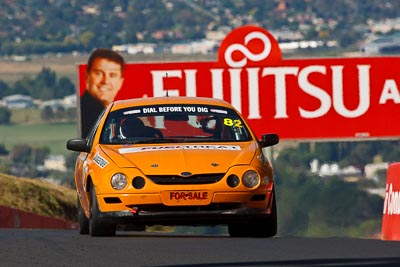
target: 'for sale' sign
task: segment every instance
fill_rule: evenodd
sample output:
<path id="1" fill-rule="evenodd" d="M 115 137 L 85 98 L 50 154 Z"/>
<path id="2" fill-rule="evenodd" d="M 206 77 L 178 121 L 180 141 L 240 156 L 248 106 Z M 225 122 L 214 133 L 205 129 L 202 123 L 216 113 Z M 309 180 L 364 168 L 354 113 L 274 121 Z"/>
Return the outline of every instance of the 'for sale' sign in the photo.
<path id="1" fill-rule="evenodd" d="M 400 57 L 325 58 L 299 59 L 283 59 L 278 43 L 268 31 L 256 26 L 244 26 L 234 30 L 226 36 L 219 49 L 216 62 L 182 62 L 128 63 L 124 72 L 124 84 L 115 99 L 166 96 L 197 96 L 223 99 L 230 103 L 245 116 L 258 136 L 267 132 L 278 133 L 281 139 L 320 139 L 391 138 L 400 136 L 400 123 L 396 123 L 391 119 L 400 115 Z M 85 89 L 85 75 L 86 65 L 79 65 L 80 88 L 78 94 L 82 95 Z"/>

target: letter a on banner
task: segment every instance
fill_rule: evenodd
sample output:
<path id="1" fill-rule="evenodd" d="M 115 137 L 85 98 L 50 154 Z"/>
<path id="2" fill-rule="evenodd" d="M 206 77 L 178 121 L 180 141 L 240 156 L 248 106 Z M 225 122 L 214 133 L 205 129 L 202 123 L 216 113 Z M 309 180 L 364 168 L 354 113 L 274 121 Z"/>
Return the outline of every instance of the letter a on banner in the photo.
<path id="1" fill-rule="evenodd" d="M 385 196 L 383 212 L 382 227 L 382 240 L 396 240 L 400 241 L 400 162 L 390 164 L 388 169 L 387 176 Z"/>

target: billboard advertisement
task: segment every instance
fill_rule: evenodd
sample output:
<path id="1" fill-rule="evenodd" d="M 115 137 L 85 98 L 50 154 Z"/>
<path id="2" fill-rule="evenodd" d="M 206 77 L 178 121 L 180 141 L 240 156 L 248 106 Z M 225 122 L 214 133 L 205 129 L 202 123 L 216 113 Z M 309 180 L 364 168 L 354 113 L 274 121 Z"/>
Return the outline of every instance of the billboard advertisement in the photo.
<path id="1" fill-rule="evenodd" d="M 198 96 L 224 99 L 241 112 L 259 137 L 264 133 L 274 132 L 278 134 L 281 140 L 375 139 L 384 138 L 398 138 L 400 134 L 400 124 L 390 119 L 400 113 L 400 57 L 321 58 L 283 59 L 278 43 L 268 31 L 257 26 L 248 25 L 233 29 L 221 43 L 215 62 L 162 62 L 146 63 L 130 62 L 126 63 L 123 72 L 123 84 L 113 100 L 133 98 L 167 96 Z M 87 64 L 78 65 L 79 88 L 78 93 L 81 98 L 84 94 L 87 83 Z M 84 121 L 81 116 L 80 125 L 92 125 L 92 121 Z M 87 107 L 81 106 L 81 113 Z"/>
<path id="2" fill-rule="evenodd" d="M 386 187 L 384 201 L 383 215 L 382 222 L 382 240 L 400 240 L 400 177 L 400 162 L 395 163 L 390 163 L 387 174 Z"/>

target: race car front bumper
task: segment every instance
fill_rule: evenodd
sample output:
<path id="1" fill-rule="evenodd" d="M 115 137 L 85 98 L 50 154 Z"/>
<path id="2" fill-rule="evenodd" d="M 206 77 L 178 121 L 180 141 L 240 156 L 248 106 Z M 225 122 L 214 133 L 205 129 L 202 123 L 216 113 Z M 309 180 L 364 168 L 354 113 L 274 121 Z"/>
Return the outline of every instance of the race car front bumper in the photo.
<path id="1" fill-rule="evenodd" d="M 192 226 L 201 225 L 225 225 L 231 223 L 245 223 L 250 221 L 266 219 L 270 218 L 272 210 L 272 194 L 267 194 L 270 196 L 264 200 L 254 201 L 258 204 L 252 203 L 211 203 L 210 205 L 194 206 L 168 206 L 161 204 L 128 205 L 128 210 L 99 212 L 98 218 L 104 223 L 117 224 L 155 225 L 188 225 Z"/>

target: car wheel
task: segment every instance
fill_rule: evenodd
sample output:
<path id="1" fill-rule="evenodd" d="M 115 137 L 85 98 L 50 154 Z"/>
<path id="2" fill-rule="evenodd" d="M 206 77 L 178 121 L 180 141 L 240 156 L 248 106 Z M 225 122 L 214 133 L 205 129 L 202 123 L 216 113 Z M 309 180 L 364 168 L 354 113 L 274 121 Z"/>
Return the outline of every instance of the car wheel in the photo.
<path id="1" fill-rule="evenodd" d="M 265 219 L 251 221 L 248 223 L 228 224 L 228 232 L 231 237 L 259 237 L 266 238 L 275 236 L 277 232 L 277 217 L 276 198 L 274 190 L 273 193 L 273 198 L 271 214 Z"/>
<path id="2" fill-rule="evenodd" d="M 228 232 L 230 237 L 245 237 L 249 236 L 248 229 L 248 224 L 240 223 L 241 224 L 237 223 L 233 224 L 229 224 L 228 227 Z"/>
<path id="3" fill-rule="evenodd" d="M 276 199 L 275 194 L 274 192 L 273 197 L 272 208 L 271 213 L 268 218 L 265 219 L 254 223 L 249 228 L 253 230 L 252 233 L 251 233 L 253 237 L 262 237 L 266 238 L 275 236 L 277 232 L 277 216 Z"/>
<path id="4" fill-rule="evenodd" d="M 77 196 L 78 218 L 79 230 L 79 234 L 84 235 L 90 234 L 89 233 L 89 220 L 86 216 L 83 210 L 82 206 L 80 202 L 79 196 Z"/>
<path id="5" fill-rule="evenodd" d="M 116 233 L 116 225 L 102 222 L 99 216 L 100 211 L 98 207 L 98 204 L 94 186 L 92 183 L 90 190 L 90 209 L 89 228 L 89 232 L 91 236 L 114 236 Z"/>

